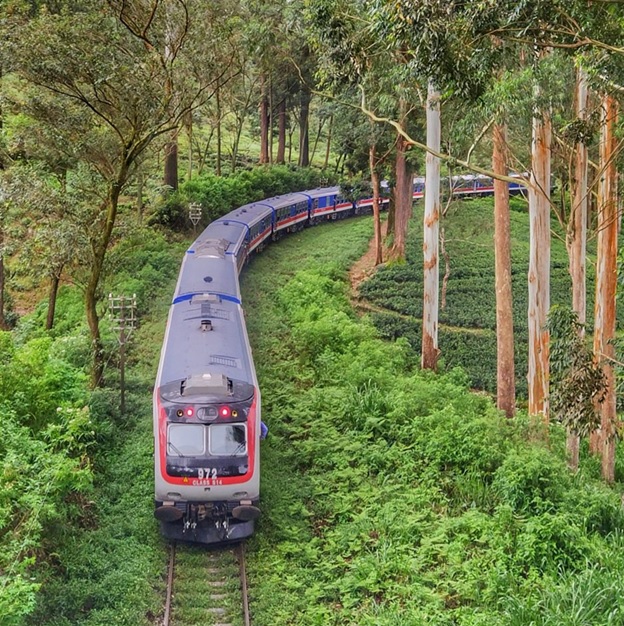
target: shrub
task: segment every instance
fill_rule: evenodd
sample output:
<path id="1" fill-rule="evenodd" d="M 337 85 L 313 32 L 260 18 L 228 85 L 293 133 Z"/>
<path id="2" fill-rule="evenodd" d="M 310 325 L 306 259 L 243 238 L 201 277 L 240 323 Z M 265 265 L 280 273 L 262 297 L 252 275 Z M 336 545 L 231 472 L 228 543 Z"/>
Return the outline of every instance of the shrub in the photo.
<path id="1" fill-rule="evenodd" d="M 331 184 L 332 175 L 310 168 L 296 168 L 292 166 L 275 165 L 268 167 L 259 167 L 220 177 L 213 174 L 204 174 L 197 176 L 181 185 L 179 191 L 168 196 L 163 204 L 152 214 L 151 223 L 178 229 L 189 228 L 188 205 L 193 202 L 201 204 L 203 212 L 201 224 L 205 225 L 240 206 L 274 196 L 318 187 L 322 184 Z"/>
<path id="2" fill-rule="evenodd" d="M 524 449 L 512 451 L 495 473 L 493 486 L 502 502 L 512 507 L 515 512 L 522 513 L 541 514 L 555 509 L 559 507 L 571 485 L 571 479 L 562 460 L 558 459 L 549 451 L 538 446 L 532 446 Z"/>

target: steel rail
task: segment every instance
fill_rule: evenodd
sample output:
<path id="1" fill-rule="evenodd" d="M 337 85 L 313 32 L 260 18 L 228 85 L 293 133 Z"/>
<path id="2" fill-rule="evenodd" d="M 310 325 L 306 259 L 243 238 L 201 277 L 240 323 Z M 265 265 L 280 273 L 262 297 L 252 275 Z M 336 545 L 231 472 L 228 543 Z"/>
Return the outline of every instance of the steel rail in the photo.
<path id="1" fill-rule="evenodd" d="M 163 626 L 169 626 L 170 621 L 172 597 L 175 562 L 176 544 L 172 543 L 170 547 L 170 554 L 168 570 L 167 583 L 166 596 L 165 609 L 163 621 Z"/>
<path id="2" fill-rule="evenodd" d="M 250 617 L 248 596 L 247 581 L 245 562 L 245 556 L 244 543 L 240 543 L 236 550 L 238 554 L 239 567 L 239 571 L 243 609 L 244 626 L 251 626 L 251 621 Z"/>

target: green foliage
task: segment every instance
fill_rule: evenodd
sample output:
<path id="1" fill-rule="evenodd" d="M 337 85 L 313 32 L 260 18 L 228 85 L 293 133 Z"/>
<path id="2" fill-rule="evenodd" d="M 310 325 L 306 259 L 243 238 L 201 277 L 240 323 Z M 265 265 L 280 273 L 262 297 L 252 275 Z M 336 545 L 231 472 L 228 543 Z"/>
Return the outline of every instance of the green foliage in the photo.
<path id="1" fill-rule="evenodd" d="M 548 316 L 547 325 L 550 332 L 550 354 L 551 384 L 550 399 L 553 416 L 561 421 L 570 431 L 585 437 L 600 426 L 600 419 L 597 408 L 604 399 L 607 385 L 602 367 L 594 363 L 593 354 L 584 339 L 580 334 L 581 329 L 576 312 L 569 307 L 553 307 Z"/>
<path id="2" fill-rule="evenodd" d="M 157 534 L 151 511 L 153 452 L 151 440 L 151 420 L 142 420 L 135 433 L 133 420 L 119 414 L 119 390 L 108 387 L 89 394 L 86 371 L 90 356 L 90 344 L 85 326 L 83 293 L 75 287 L 64 286 L 58 294 L 56 325 L 49 333 L 43 330 L 46 313 L 45 302 L 21 321 L 14 333 L 0 333 L 0 404 L 3 416 L 3 437 L 0 446 L 0 573 L 0 611 L 3 623 L 19 626 L 40 622 L 63 625 L 85 620 L 92 624 L 139 623 L 148 610 L 158 611 L 151 582 L 158 577 L 160 562 Z M 137 293 L 143 318 L 149 310 L 163 316 L 176 277 L 183 246 L 169 243 L 157 232 L 134 229 L 112 249 L 107 261 L 107 290 Z M 136 362 L 142 377 L 130 369 L 126 374 L 128 413 L 148 415 L 159 341 L 154 341 L 154 333 L 162 333 L 162 322 L 156 329 L 145 319 L 145 326 L 136 330 L 142 350 L 135 357 L 129 344 L 129 364 Z M 107 378 L 114 380 L 114 368 L 109 368 Z M 149 353 L 149 367 L 141 360 Z"/>
<path id="3" fill-rule="evenodd" d="M 183 247 L 167 240 L 163 234 L 148 228 L 134 230 L 123 238 L 108 254 L 106 262 L 106 286 L 114 295 L 137 296 L 137 315 L 141 317 L 151 310 L 153 301 L 162 293 L 163 284 L 167 284 L 174 280 L 178 274 Z"/>
<path id="4" fill-rule="evenodd" d="M 202 206 L 202 220 L 199 225 L 205 225 L 240 206 L 274 196 L 317 187 L 323 184 L 332 184 L 332 174 L 309 168 L 298 168 L 290 166 L 275 165 L 270 167 L 260 167 L 221 177 L 211 174 L 204 174 L 182 184 L 178 192 L 169 196 L 152 217 L 152 222 L 178 229 L 188 227 L 188 204 L 195 202 Z"/>
<path id="5" fill-rule="evenodd" d="M 538 607 L 558 608 L 561 623 L 572 623 L 583 594 L 580 588 L 586 569 L 595 569 L 610 590 L 623 576 L 624 562 L 617 551 L 624 521 L 617 493 L 598 483 L 568 473 L 564 459 L 538 443 L 539 431 L 526 419 L 507 420 L 499 415 L 488 398 L 467 391 L 470 378 L 458 368 L 440 376 L 417 370 L 415 354 L 403 341 L 380 342 L 368 321 L 352 316 L 338 270 L 322 266 L 322 252 L 337 251 L 331 229 L 314 229 L 268 250 L 255 260 L 243 284 L 246 303 L 253 302 L 259 315 L 248 318 L 263 395 L 263 411 L 272 431 L 263 445 L 263 516 L 249 556 L 256 608 L 254 619 L 259 625 L 306 624 L 418 624 L 480 626 L 520 624 L 520 615 L 535 615 Z M 608 623 L 610 591 L 605 593 L 591 613 L 597 623 Z M 597 586 L 586 594 L 587 601 L 599 593 Z M 562 437 L 552 435 L 553 447 L 558 448 Z M 346 267 L 346 260 L 335 258 L 338 267 Z M 349 224 L 331 226 L 348 231 Z M 308 250 L 319 258 L 305 258 Z"/>
<path id="6" fill-rule="evenodd" d="M 47 543 L 51 526 L 75 521 L 81 512 L 73 508 L 70 500 L 90 491 L 92 475 L 87 455 L 93 435 L 93 427 L 86 409 L 60 409 L 55 416 L 55 421 L 37 436 L 31 429 L 20 424 L 21 418 L 19 408 L 11 409 L 6 403 L 2 405 L 3 423 L 3 436 L 0 445 L 0 534 L 3 543 L 0 552 L 0 609 L 5 623 L 17 626 L 24 624 L 24 618 L 33 611 L 40 582 L 34 574 L 38 560 L 36 556 Z"/>

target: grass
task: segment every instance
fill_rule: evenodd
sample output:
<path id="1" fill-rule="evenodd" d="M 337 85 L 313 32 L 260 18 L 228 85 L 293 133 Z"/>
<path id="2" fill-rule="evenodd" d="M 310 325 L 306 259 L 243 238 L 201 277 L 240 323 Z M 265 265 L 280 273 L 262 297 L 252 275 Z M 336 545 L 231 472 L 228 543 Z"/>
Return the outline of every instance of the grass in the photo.
<path id="1" fill-rule="evenodd" d="M 467 375 L 455 370 L 442 377 L 416 371 L 417 356 L 400 340 L 393 344 L 378 343 L 365 320 L 359 323 L 350 311 L 343 281 L 347 266 L 364 250 L 371 227 L 368 219 L 311 230 L 271 248 L 253 262 L 242 283 L 251 337 L 263 395 L 263 415 L 272 430 L 262 449 L 262 518 L 250 552 L 252 611 L 256 625 L 309 624 L 420 624 L 476 626 L 514 625 L 545 607 L 565 624 L 582 623 L 573 617 L 586 608 L 596 624 L 612 624 L 613 607 L 592 591 L 582 594 L 587 568 L 593 568 L 614 586 L 624 570 L 618 547 L 623 522 L 617 495 L 589 476 L 597 474 L 591 460 L 584 457 L 581 475 L 574 479 L 568 474 L 562 456 L 563 434 L 554 426 L 550 436 L 555 455 L 542 444 L 540 429 L 522 416 L 511 422 L 500 418 L 487 398 L 466 392 Z"/>

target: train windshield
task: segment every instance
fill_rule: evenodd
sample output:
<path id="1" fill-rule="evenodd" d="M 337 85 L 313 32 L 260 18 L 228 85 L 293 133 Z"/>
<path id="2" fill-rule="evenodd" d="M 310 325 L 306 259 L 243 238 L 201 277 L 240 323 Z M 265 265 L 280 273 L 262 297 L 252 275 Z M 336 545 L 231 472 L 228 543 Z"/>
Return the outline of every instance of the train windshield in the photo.
<path id="1" fill-rule="evenodd" d="M 170 424 L 168 430 L 168 438 L 167 455 L 182 457 L 191 456 L 200 456 L 205 454 L 205 426 L 198 424 Z"/>
<path id="2" fill-rule="evenodd" d="M 209 454 L 217 456 L 244 456 L 247 452 L 246 433 L 246 429 L 245 425 L 239 424 L 214 424 L 210 426 L 209 449 Z"/>

